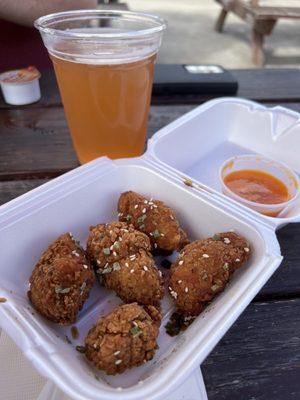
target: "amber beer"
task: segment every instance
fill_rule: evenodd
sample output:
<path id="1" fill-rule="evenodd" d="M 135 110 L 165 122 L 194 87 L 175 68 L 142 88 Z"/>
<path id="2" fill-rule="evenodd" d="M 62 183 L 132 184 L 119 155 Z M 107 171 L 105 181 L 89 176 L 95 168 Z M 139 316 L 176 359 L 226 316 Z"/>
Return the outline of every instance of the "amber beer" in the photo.
<path id="1" fill-rule="evenodd" d="M 166 27 L 165 21 L 158 17 L 146 14 L 120 11 L 77 10 L 47 15 L 35 21 L 35 27 L 39 29 L 53 63 L 71 136 L 80 162 L 84 163 L 101 156 L 107 156 L 114 159 L 118 158 L 140 156 L 144 150 L 153 77 L 154 61 L 161 43 L 162 35 Z"/>
<path id="2" fill-rule="evenodd" d="M 70 131 L 80 162 L 84 163 L 102 155 L 107 155 L 111 158 L 133 157 L 142 154 L 144 150 L 153 77 L 154 56 L 135 62 L 116 65 L 96 65 L 71 62 L 52 56 L 55 71 Z"/>

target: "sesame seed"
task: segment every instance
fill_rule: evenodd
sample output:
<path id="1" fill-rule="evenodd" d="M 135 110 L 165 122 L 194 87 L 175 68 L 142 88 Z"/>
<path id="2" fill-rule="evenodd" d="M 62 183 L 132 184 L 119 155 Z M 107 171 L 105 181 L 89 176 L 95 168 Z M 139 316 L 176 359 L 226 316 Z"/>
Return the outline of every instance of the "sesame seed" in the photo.
<path id="1" fill-rule="evenodd" d="M 173 298 L 177 299 L 177 295 L 178 297 L 177 292 L 173 291 L 170 292 L 170 293 L 172 297 L 175 297 Z"/>
<path id="2" fill-rule="evenodd" d="M 102 263 L 98 260 L 97 259 L 97 264 L 100 265 Z"/>
<path id="3" fill-rule="evenodd" d="M 134 207 L 134 209 L 137 209 L 138 208 L 138 204 L 137 203 Z"/>
<path id="4" fill-rule="evenodd" d="M 142 212 L 143 214 L 146 213 L 147 209 L 146 211 L 146 208 L 143 208 Z"/>
<path id="5" fill-rule="evenodd" d="M 174 290 L 171 288 L 173 287 L 168 286 L 170 287 L 168 287 L 170 291 Z"/>
<path id="6" fill-rule="evenodd" d="M 218 290 L 220 286 L 218 284 L 214 284 L 216 285 L 211 286 L 211 290 L 213 291 L 217 291 Z"/>
<path id="7" fill-rule="evenodd" d="M 113 353 L 115 354 L 113 355 L 118 356 L 116 355 L 120 354 L 121 351 L 117 351 Z"/>
<path id="8" fill-rule="evenodd" d="M 134 269 L 132 269 L 131 268 L 130 273 L 134 273 Z"/>
<path id="9" fill-rule="evenodd" d="M 112 250 L 113 250 L 113 245 L 111 245 L 109 249 Z"/>
<path id="10" fill-rule="evenodd" d="M 160 234 L 163 238 L 165 235 L 164 233 L 160 233 Z"/>
<path id="11" fill-rule="evenodd" d="M 226 237 L 223 239 L 223 240 L 225 244 L 227 244 L 231 243 L 230 239 Z"/>
<path id="12" fill-rule="evenodd" d="M 118 359 L 120 360 L 116 360 L 115 363 L 115 365 L 118 365 L 122 363 L 122 360 Z"/>
<path id="13" fill-rule="evenodd" d="M 148 204 L 148 201 L 146 200 L 144 200 L 144 204 Z"/>
<path id="14" fill-rule="evenodd" d="M 122 242 L 122 237 L 120 237 L 118 238 L 119 242 Z"/>
<path id="15" fill-rule="evenodd" d="M 185 287 L 185 292 L 187 293 L 189 289 L 187 288 L 189 287 Z"/>
<path id="16" fill-rule="evenodd" d="M 112 235 L 113 231 L 111 230 L 110 229 L 109 234 Z"/>
<path id="17" fill-rule="evenodd" d="M 158 247 L 156 242 L 155 244 L 154 242 L 154 248 L 156 249 Z"/>
<path id="18" fill-rule="evenodd" d="M 235 258 L 235 262 L 240 262 L 240 259 L 238 257 L 236 260 Z"/>
<path id="19" fill-rule="evenodd" d="M 159 269 L 158 273 L 160 277 L 162 277 L 162 273 Z"/>
<path id="20" fill-rule="evenodd" d="M 96 350 L 97 347 L 97 344 L 95 343 L 94 342 L 93 346 Z"/>
<path id="21" fill-rule="evenodd" d="M 119 212 L 118 215 L 119 217 L 123 215 L 123 213 Z"/>
<path id="22" fill-rule="evenodd" d="M 148 271 L 148 270 L 147 266 L 143 266 L 144 271 Z"/>
<path id="23" fill-rule="evenodd" d="M 128 267 L 129 267 L 129 265 L 126 261 L 125 266 Z"/>
<path id="24" fill-rule="evenodd" d="M 88 269 L 88 266 L 85 264 L 83 265 L 84 269 Z"/>
<path id="25" fill-rule="evenodd" d="M 174 220 L 174 218 L 171 214 L 170 216 L 170 219 L 173 220 Z"/>
<path id="26" fill-rule="evenodd" d="M 114 250 L 113 254 L 116 258 L 117 254 Z"/>
<path id="27" fill-rule="evenodd" d="M 183 264 L 183 260 L 181 260 L 181 262 L 180 260 L 178 264 L 181 265 Z"/>
<path id="28" fill-rule="evenodd" d="M 132 322 L 134 326 L 138 327 L 138 325 L 136 321 L 134 321 Z"/>
<path id="29" fill-rule="evenodd" d="M 136 256 L 137 255 L 131 255 L 130 258 L 131 261 L 135 260 Z"/>
<path id="30" fill-rule="evenodd" d="M 77 257 L 79 257 L 79 254 L 74 250 L 73 249 L 72 254 L 73 254 Z"/>
<path id="31" fill-rule="evenodd" d="M 207 254 L 203 254 L 202 257 L 205 258 L 209 258 L 209 255 Z"/>
<path id="32" fill-rule="evenodd" d="M 244 250 L 247 254 L 249 251 L 250 251 L 248 247 L 245 247 Z"/>

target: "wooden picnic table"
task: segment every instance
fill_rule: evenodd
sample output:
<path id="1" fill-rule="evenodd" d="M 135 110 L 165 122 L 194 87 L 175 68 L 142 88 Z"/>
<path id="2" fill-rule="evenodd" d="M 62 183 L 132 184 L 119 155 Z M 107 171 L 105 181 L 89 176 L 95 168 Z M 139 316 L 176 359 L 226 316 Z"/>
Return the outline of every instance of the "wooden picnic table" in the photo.
<path id="1" fill-rule="evenodd" d="M 278 231 L 278 236 L 284 258 L 282 265 L 260 292 L 202 365 L 202 369 L 208 393 L 209 400 L 293 400 L 300 399 L 300 224 L 291 224 Z M 2 204 L 50 179 L 78 166 L 78 162 L 72 146 L 53 71 L 44 71 L 41 79 L 42 99 L 36 104 L 25 106 L 9 106 L 0 99 L 0 203 Z M 268 106 L 281 105 L 300 112 L 300 70 L 288 70 L 278 69 L 258 70 L 233 70 L 239 84 L 238 96 L 262 102 Z M 171 97 L 153 97 L 149 125 L 149 137 L 160 128 L 208 99 L 208 96 L 173 96 Z"/>

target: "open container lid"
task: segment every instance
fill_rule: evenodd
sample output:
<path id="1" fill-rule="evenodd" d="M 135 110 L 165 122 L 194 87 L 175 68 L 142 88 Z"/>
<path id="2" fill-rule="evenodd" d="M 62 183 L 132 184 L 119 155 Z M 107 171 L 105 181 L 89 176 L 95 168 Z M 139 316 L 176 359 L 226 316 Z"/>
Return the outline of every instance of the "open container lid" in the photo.
<path id="1" fill-rule="evenodd" d="M 181 174 L 183 180 L 187 177 L 193 181 L 194 190 L 199 190 L 209 193 L 213 198 L 218 198 L 221 204 L 226 203 L 249 214 L 255 219 L 276 229 L 288 223 L 300 221 L 300 201 L 283 217 L 269 217 L 258 213 L 230 198 L 222 194 L 218 174 L 221 165 L 230 157 L 247 154 L 258 154 L 277 161 L 283 162 L 300 175 L 300 158 L 297 151 L 300 147 L 300 114 L 280 106 L 269 108 L 255 102 L 237 98 L 219 98 L 207 102 L 181 117 L 160 130 L 149 140 L 147 155 L 157 163 L 161 163 L 162 168 L 172 169 L 175 174 Z"/>

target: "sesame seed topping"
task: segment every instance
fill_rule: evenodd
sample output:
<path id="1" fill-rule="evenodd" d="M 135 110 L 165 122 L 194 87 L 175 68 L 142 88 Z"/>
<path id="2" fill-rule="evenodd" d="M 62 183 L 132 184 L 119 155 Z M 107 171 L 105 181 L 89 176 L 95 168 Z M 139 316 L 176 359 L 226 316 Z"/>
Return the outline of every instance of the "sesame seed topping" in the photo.
<path id="1" fill-rule="evenodd" d="M 247 254 L 250 250 L 248 247 L 245 247 L 244 250 Z"/>
<path id="2" fill-rule="evenodd" d="M 142 212 L 143 214 L 146 213 L 147 209 L 146 211 L 146 208 L 143 208 Z"/>
<path id="3" fill-rule="evenodd" d="M 120 354 L 121 351 L 117 351 L 113 353 L 115 354 L 113 355 L 118 356 L 116 355 Z"/>
<path id="4" fill-rule="evenodd" d="M 205 258 L 209 258 L 209 255 L 207 254 L 203 254 L 202 257 Z"/>
<path id="5" fill-rule="evenodd" d="M 177 281 L 179 285 L 180 284 L 182 283 L 182 280 L 179 280 Z"/>
<path id="6" fill-rule="evenodd" d="M 148 271 L 148 270 L 147 266 L 143 266 L 144 271 Z"/>
<path id="7" fill-rule="evenodd" d="M 94 342 L 93 346 L 96 350 L 97 347 L 97 344 L 95 343 Z"/>
<path id="8" fill-rule="evenodd" d="M 183 264 L 183 260 L 181 260 L 181 262 L 180 260 L 178 264 L 181 265 Z"/>
<path id="9" fill-rule="evenodd" d="M 112 250 L 113 250 L 113 245 L 111 245 L 109 249 Z"/>
<path id="10" fill-rule="evenodd" d="M 120 237 L 118 238 L 119 242 L 122 242 L 122 237 Z"/>
<path id="11" fill-rule="evenodd" d="M 115 361 L 115 365 L 118 365 L 122 363 L 122 360 L 120 359 Z"/>
<path id="12" fill-rule="evenodd" d="M 88 269 L 88 266 L 85 264 L 83 265 L 84 269 Z"/>
<path id="13" fill-rule="evenodd" d="M 113 255 L 115 258 L 117 255 L 117 254 L 114 250 Z"/>
<path id="14" fill-rule="evenodd" d="M 123 213 L 119 212 L 118 215 L 119 217 L 123 215 Z"/>
<path id="15" fill-rule="evenodd" d="M 189 287 L 185 287 L 185 292 L 187 293 L 189 289 L 187 288 Z"/>
<path id="16" fill-rule="evenodd" d="M 173 287 L 168 286 L 170 287 L 168 287 L 170 291 L 174 290 L 171 288 Z"/>
<path id="17" fill-rule="evenodd" d="M 130 273 L 134 273 L 134 269 L 132 269 L 131 268 Z"/>
<path id="18" fill-rule="evenodd" d="M 101 264 L 100 260 L 97 260 L 97 264 L 100 265 Z"/>
<path id="19" fill-rule="evenodd" d="M 163 238 L 165 235 L 164 233 L 160 233 L 160 234 Z"/>
<path id="20" fill-rule="evenodd" d="M 138 208 L 138 204 L 137 203 L 134 207 L 134 209 L 137 209 Z"/>
<path id="21" fill-rule="evenodd" d="M 238 257 L 236 260 L 235 258 L 235 262 L 240 262 L 240 259 Z"/>
<path id="22" fill-rule="evenodd" d="M 148 204 L 148 201 L 146 200 L 144 200 L 144 204 Z"/>
<path id="23" fill-rule="evenodd" d="M 129 265 L 126 261 L 125 266 L 128 267 L 129 267 Z"/>
<path id="24" fill-rule="evenodd" d="M 138 327 L 138 325 L 136 321 L 132 321 L 133 325 L 137 327 Z"/>
<path id="25" fill-rule="evenodd" d="M 157 243 L 154 243 L 154 248 L 156 249 L 158 247 Z"/>
<path id="26" fill-rule="evenodd" d="M 110 229 L 109 234 L 112 235 L 113 231 L 111 230 Z"/>
<path id="27" fill-rule="evenodd" d="M 211 290 L 213 291 L 217 291 L 218 290 L 220 286 L 217 284 L 213 284 L 215 285 L 211 286 Z"/>
<path id="28" fill-rule="evenodd" d="M 160 277 L 162 277 L 162 273 L 159 269 L 158 273 Z"/>
<path id="29" fill-rule="evenodd" d="M 178 293 L 172 290 L 170 293 L 172 297 L 174 297 L 176 300 L 178 295 L 176 294 Z"/>
<path id="30" fill-rule="evenodd" d="M 137 255 L 131 255 L 130 258 L 131 261 L 135 260 L 136 256 Z"/>
<path id="31" fill-rule="evenodd" d="M 230 239 L 226 237 L 223 239 L 223 240 L 225 244 L 227 244 L 231 243 Z"/>
<path id="32" fill-rule="evenodd" d="M 77 250 L 73 250 L 72 253 L 73 254 L 77 257 L 79 257 L 79 254 L 75 251 Z"/>

